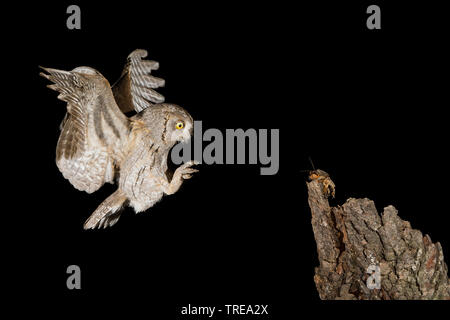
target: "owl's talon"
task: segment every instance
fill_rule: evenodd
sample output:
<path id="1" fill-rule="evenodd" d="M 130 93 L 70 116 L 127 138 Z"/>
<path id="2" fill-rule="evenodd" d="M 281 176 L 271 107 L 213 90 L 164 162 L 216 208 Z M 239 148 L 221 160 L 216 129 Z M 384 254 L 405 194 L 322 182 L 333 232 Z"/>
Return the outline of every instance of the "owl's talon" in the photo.
<path id="1" fill-rule="evenodd" d="M 195 160 L 191 160 L 185 163 L 181 166 L 179 167 L 182 168 L 187 168 L 195 165 L 199 165 L 200 163 L 199 161 Z"/>
<path id="2" fill-rule="evenodd" d="M 106 228 L 116 223 L 124 206 L 128 205 L 134 208 L 136 213 L 144 211 L 152 206 L 166 194 L 175 194 L 185 180 L 190 178 L 197 170 L 189 168 L 201 163 L 194 159 L 179 167 L 174 174 L 168 174 L 167 159 L 171 148 L 178 142 L 185 142 L 192 137 L 194 126 L 194 121 L 190 114 L 180 106 L 169 104 L 162 104 L 165 98 L 154 89 L 164 86 L 165 80 L 151 75 L 151 70 L 157 70 L 159 66 L 158 62 L 146 59 L 147 51 L 139 48 L 129 55 L 119 80 L 112 86 L 101 73 L 94 69 L 86 66 L 67 71 L 40 67 L 43 71 L 40 75 L 50 81 L 49 88 L 59 93 L 58 98 L 67 103 L 67 112 L 60 126 L 61 131 L 56 150 L 56 163 L 63 176 L 77 189 L 91 194 L 106 183 L 117 183 L 119 188 L 113 194 L 106 198 L 85 222 L 83 229 L 95 229 Z M 129 111 L 136 111 L 136 116 L 128 115 Z M 106 121 L 109 129 L 102 125 L 101 121 Z"/>
<path id="3" fill-rule="evenodd" d="M 183 181 L 191 178 L 193 174 L 199 171 L 200 170 L 192 168 L 190 167 L 198 163 L 198 161 L 192 160 L 182 165 L 176 169 L 171 182 L 165 192 L 167 194 L 172 194 L 176 192 L 180 187 Z"/>
<path id="4" fill-rule="evenodd" d="M 182 171 L 181 175 L 183 179 L 190 179 L 192 176 L 192 174 L 198 172 L 199 170 L 192 168 L 184 168 Z"/>

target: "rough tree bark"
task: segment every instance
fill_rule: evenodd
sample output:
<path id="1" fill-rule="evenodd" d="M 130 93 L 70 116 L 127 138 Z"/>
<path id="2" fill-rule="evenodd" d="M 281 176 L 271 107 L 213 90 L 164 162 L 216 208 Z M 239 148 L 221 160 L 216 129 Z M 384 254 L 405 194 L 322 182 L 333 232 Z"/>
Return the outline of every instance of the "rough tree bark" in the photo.
<path id="1" fill-rule="evenodd" d="M 428 235 L 423 236 L 419 230 L 412 229 L 409 222 L 402 220 L 393 206 L 386 207 L 380 217 L 372 200 L 349 198 L 342 206 L 330 207 L 327 199 L 329 194 L 328 188 L 334 185 L 326 173 L 317 169 L 327 176 L 317 179 L 320 175 L 315 175 L 312 181 L 307 182 L 308 199 L 312 215 L 312 225 L 317 247 L 320 265 L 315 270 L 314 280 L 321 299 L 369 300 L 412 299 L 443 299 L 450 300 L 450 282 L 440 243 L 433 244 Z M 370 273 L 379 266 L 380 288 L 368 289 L 367 280 L 372 281 L 377 276 Z M 371 281 L 368 287 L 373 287 Z"/>

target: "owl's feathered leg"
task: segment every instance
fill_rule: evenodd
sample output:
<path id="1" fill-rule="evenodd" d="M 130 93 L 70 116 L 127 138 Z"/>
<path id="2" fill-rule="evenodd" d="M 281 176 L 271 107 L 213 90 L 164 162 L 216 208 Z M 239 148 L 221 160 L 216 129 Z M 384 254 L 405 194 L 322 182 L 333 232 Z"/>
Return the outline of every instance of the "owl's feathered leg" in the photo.
<path id="1" fill-rule="evenodd" d="M 191 168 L 191 166 L 199 164 L 199 162 L 194 160 L 192 160 L 177 168 L 170 182 L 166 187 L 164 192 L 168 195 L 173 194 L 178 191 L 182 184 L 183 180 L 189 179 L 191 178 L 193 173 L 198 172 L 198 170 L 197 169 Z"/>
<path id="2" fill-rule="evenodd" d="M 120 189 L 118 189 L 102 202 L 99 206 L 86 221 L 84 225 L 84 229 L 93 229 L 97 227 L 100 228 L 114 225 L 120 217 L 123 208 L 127 201 L 127 198 Z"/>

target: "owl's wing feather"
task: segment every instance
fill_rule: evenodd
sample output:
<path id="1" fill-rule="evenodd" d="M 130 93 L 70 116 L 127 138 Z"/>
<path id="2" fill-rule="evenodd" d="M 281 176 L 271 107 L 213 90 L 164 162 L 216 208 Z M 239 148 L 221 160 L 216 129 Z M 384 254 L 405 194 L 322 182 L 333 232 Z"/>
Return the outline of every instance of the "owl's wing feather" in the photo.
<path id="1" fill-rule="evenodd" d="M 129 120 L 120 110 L 115 102 L 108 82 L 103 76 L 93 69 L 86 67 L 80 67 L 70 71 L 66 71 L 41 67 L 46 73 L 39 74 L 54 83 L 47 86 L 60 93 L 57 97 L 67 103 L 67 113 L 61 125 L 61 134 L 58 141 L 56 153 L 56 163 L 65 178 L 69 180 L 76 189 L 90 193 L 96 191 L 106 182 L 112 182 L 115 174 L 115 165 L 127 140 L 129 129 Z"/>
<path id="2" fill-rule="evenodd" d="M 100 204 L 100 205 L 91 215 L 84 223 L 84 229 L 105 228 L 108 226 L 113 226 L 119 219 L 123 209 L 127 202 L 127 197 L 118 189 Z"/>
<path id="3" fill-rule="evenodd" d="M 143 60 L 143 58 L 147 57 L 147 50 L 137 49 L 128 56 L 127 61 L 120 78 L 117 81 L 112 87 L 113 94 L 120 108 L 124 112 L 134 111 L 139 112 L 149 107 L 154 103 L 161 103 L 165 101 L 164 96 L 154 90 L 152 90 L 164 86 L 165 82 L 163 79 L 152 76 L 150 71 L 159 69 L 159 62 L 148 60 Z"/>

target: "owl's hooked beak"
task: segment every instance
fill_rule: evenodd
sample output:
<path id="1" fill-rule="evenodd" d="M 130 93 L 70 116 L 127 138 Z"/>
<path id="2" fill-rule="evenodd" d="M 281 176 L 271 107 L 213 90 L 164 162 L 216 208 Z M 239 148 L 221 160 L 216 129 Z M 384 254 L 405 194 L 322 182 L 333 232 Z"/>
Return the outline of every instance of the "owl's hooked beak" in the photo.
<path id="1" fill-rule="evenodd" d="M 182 134 L 178 137 L 177 141 L 184 143 L 188 143 L 191 138 L 193 134 L 193 126 L 190 121 L 187 124 L 186 122 L 186 126 L 183 130 Z"/>

